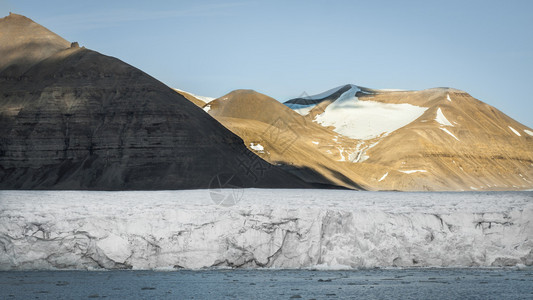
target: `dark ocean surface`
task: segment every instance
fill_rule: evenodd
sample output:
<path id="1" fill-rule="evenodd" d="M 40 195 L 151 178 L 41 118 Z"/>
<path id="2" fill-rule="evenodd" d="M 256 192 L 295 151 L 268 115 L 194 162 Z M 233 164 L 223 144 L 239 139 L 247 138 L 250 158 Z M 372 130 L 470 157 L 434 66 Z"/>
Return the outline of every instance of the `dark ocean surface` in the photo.
<path id="1" fill-rule="evenodd" d="M 533 299 L 533 268 L 520 268 L 472 269 L 382 269 L 337 271 L 293 270 L 236 270 L 226 269 L 193 271 L 189 270 L 177 271 L 16 271 L 0 272 L 0 299 L 7 299 L 148 299 L 339 299 L 487 299 Z"/>

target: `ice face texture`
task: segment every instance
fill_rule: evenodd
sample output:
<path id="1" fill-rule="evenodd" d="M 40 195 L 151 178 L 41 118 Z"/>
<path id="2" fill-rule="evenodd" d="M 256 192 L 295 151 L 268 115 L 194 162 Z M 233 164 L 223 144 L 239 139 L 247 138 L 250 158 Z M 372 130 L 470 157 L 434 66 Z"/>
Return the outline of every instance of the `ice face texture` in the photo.
<path id="1" fill-rule="evenodd" d="M 429 266 L 448 267 L 533 265 L 533 192 L 453 193 L 408 193 L 317 190 L 288 190 L 246 189 L 240 202 L 230 208 L 214 205 L 207 190 L 181 191 L 108 192 L 68 191 L 0 191 L 0 270 L 33 269 L 95 269 L 104 268 L 161 269 L 214 267 L 321 268 L 335 269 L 404 266 Z"/>

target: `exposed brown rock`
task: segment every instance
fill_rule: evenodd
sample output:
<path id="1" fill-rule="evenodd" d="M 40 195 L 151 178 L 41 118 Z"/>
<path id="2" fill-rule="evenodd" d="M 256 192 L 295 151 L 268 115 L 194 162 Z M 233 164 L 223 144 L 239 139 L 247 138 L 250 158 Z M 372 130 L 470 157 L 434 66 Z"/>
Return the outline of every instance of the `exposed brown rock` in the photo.
<path id="1" fill-rule="evenodd" d="M 328 129 L 309 121 L 274 99 L 252 90 L 237 90 L 208 103 L 209 113 L 224 125 L 242 138 L 250 150 L 271 163 L 296 167 L 288 170 L 308 182 L 329 185 L 335 185 L 355 189 L 366 189 L 366 179 L 342 165 L 336 164 L 335 160 L 340 158 L 334 144 L 330 144 L 332 140 L 338 138 L 339 142 L 353 143 L 353 140 L 343 137 Z M 251 144 L 264 146 L 264 151 L 259 151 L 253 148 Z M 324 143 L 318 147 L 313 142 Z"/>
<path id="2" fill-rule="evenodd" d="M 407 125 L 390 133 L 371 140 L 347 140 L 335 143 L 344 149 L 347 154 L 362 153 L 369 158 L 365 160 L 355 160 L 347 159 L 343 162 L 336 162 L 335 167 L 340 164 L 363 177 L 367 180 L 367 188 L 377 190 L 403 190 L 407 191 L 430 190 L 514 190 L 529 189 L 533 187 L 533 136 L 527 133 L 533 130 L 517 122 L 493 107 L 482 102 L 459 90 L 447 88 L 438 88 L 419 91 L 385 91 L 361 88 L 362 92 L 357 94 L 360 101 L 373 101 L 399 104 L 404 103 L 429 108 L 419 118 Z M 331 99 L 323 99 L 304 117 L 312 123 L 316 116 L 324 112 L 327 106 L 336 101 Z M 435 120 L 440 109 L 452 126 L 445 126 Z M 404 173 L 411 170 L 424 170 L 425 172 Z M 353 142 L 358 145 L 354 152 Z M 519 137 L 511 128 L 520 133 Z"/>
<path id="3" fill-rule="evenodd" d="M 334 127 L 326 128 L 314 122 L 315 117 L 320 114 L 346 90 L 349 85 L 320 99 L 298 98 L 285 103 L 288 107 L 280 106 L 276 100 L 262 94 L 248 90 L 238 90 L 209 103 L 209 113 L 231 130 L 243 138 L 250 149 L 268 161 L 274 163 L 298 166 L 312 170 L 312 174 L 295 173 L 308 182 L 326 182 L 350 188 L 363 188 L 373 190 L 397 190 L 408 191 L 431 190 L 445 191 L 476 190 L 517 190 L 533 188 L 533 141 L 532 130 L 510 118 L 493 107 L 482 102 L 459 90 L 447 88 L 438 88 L 419 91 L 387 91 L 362 88 L 357 94 L 359 100 L 398 104 L 405 103 L 428 108 L 421 116 L 409 124 L 390 133 L 368 140 L 351 139 L 333 131 Z M 306 115 L 301 116 L 286 108 L 297 105 L 316 105 Z M 435 120 L 439 110 L 452 125 L 443 125 Z M 272 129 L 276 128 L 276 135 L 264 135 Z M 259 143 L 265 150 L 257 150 Z M 292 141 L 289 148 L 286 141 Z M 511 128 L 519 132 L 519 137 Z"/>
<path id="4" fill-rule="evenodd" d="M 370 158 L 361 164 L 373 164 L 383 166 L 383 170 L 366 171 L 369 180 L 373 180 L 375 189 L 423 190 L 512 190 L 529 189 L 533 187 L 533 137 L 523 130 L 533 131 L 509 117 L 495 108 L 476 99 L 462 91 L 444 88 L 419 91 L 399 92 L 384 92 L 373 95 L 360 96 L 359 100 L 368 100 L 391 103 L 407 103 L 427 107 L 427 111 L 415 121 L 395 131 L 366 152 Z M 423 169 L 428 171 L 422 173 L 404 174 L 392 171 L 385 180 L 377 181 L 386 171 L 409 170 Z M 444 126 L 435 120 L 438 109 L 454 126 Z M 510 127 L 521 133 L 521 137 L 514 133 Z M 442 129 L 448 130 L 455 138 Z"/>

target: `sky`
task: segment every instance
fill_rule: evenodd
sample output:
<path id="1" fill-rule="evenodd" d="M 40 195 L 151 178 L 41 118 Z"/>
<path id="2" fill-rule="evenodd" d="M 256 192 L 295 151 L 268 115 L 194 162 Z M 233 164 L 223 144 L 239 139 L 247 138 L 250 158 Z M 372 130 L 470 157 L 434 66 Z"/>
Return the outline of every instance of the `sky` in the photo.
<path id="1" fill-rule="evenodd" d="M 435 87 L 451 87 L 463 90 L 498 109 L 529 127 L 533 128 L 533 101 L 530 90 L 533 86 L 533 0 L 480 1 L 476 0 L 418 1 L 226 1 L 56 1 L 0 0 L 0 17 L 12 12 L 25 15 L 70 41 L 78 41 L 80 45 L 120 59 L 146 72 L 169 86 L 205 96 L 218 97 L 236 89 L 253 89 L 283 102 L 306 93 L 311 95 L 348 83 L 366 87 L 416 90 Z"/>

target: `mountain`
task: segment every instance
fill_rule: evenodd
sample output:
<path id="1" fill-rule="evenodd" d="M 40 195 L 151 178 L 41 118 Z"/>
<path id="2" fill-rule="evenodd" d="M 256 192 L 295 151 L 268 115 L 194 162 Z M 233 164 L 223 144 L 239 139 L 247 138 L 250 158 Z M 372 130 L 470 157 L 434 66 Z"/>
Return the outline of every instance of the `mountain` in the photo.
<path id="1" fill-rule="evenodd" d="M 71 43 L 50 31 L 42 26 L 23 16 L 10 13 L 9 16 L 0 19 L 0 54 L 2 58 L 0 60 L 0 72 L 5 76 L 20 76 L 33 65 L 54 54 L 69 47 Z"/>
<path id="2" fill-rule="evenodd" d="M 510 190 L 529 189 L 533 187 L 533 130 L 519 123 L 493 107 L 474 98 L 464 91 L 448 88 L 437 88 L 418 91 L 378 90 L 351 85 L 344 85 L 318 95 L 293 99 L 283 103 L 301 115 L 310 123 L 319 124 L 355 141 L 356 147 L 342 150 L 347 162 L 342 162 L 345 166 L 368 180 L 370 189 L 385 190 Z"/>
<path id="3" fill-rule="evenodd" d="M 341 187 L 353 189 L 387 190 L 517 190 L 533 188 L 533 130 L 517 122 L 496 109 L 459 90 L 448 88 L 438 88 L 419 91 L 379 90 L 347 84 L 319 94 L 290 100 L 282 104 L 266 95 L 249 90 L 238 90 L 216 99 L 171 89 L 145 73 L 119 60 L 69 42 L 24 16 L 11 14 L 0 21 L 0 189 L 162 189 L 207 188 L 213 183 L 253 187 Z"/>
<path id="4" fill-rule="evenodd" d="M 184 97 L 145 73 L 119 60 L 68 42 L 24 16 L 11 14 L 0 21 L 0 189 L 103 189 L 107 190 L 130 189 L 169 189 L 208 188 L 213 181 L 218 187 L 227 183 L 245 187 L 311 187 L 299 179 L 276 166 L 272 166 L 248 150 L 241 139 Z"/>
<path id="5" fill-rule="evenodd" d="M 338 155 L 339 145 L 356 143 L 352 139 L 342 136 L 329 129 L 314 123 L 301 116 L 276 100 L 265 95 L 252 90 L 236 90 L 208 103 L 203 109 L 225 126 L 243 139 L 250 150 L 271 163 L 279 165 L 307 182 L 327 186 L 340 186 L 353 189 L 366 189 L 366 179 L 342 165 L 335 162 L 343 158 Z"/>

